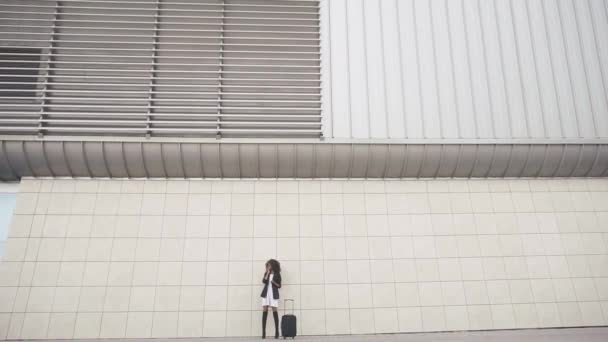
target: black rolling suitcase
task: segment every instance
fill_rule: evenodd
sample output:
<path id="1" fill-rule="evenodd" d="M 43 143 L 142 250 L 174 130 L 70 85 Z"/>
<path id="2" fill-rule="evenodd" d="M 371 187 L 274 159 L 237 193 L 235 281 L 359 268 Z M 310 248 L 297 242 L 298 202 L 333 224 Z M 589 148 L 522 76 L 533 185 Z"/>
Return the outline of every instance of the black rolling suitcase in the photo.
<path id="1" fill-rule="evenodd" d="M 294 338 L 297 334 L 297 321 L 296 317 L 294 313 L 294 309 L 295 303 L 293 299 L 284 299 L 284 311 L 286 312 L 286 305 L 289 300 L 292 304 L 292 314 L 284 314 L 281 319 L 281 331 L 283 338 L 289 337 Z"/>

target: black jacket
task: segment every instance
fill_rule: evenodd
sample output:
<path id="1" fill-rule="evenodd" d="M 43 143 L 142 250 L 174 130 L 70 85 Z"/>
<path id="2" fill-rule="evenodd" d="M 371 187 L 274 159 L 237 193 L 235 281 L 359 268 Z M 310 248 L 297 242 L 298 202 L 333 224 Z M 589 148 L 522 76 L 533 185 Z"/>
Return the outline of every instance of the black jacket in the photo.
<path id="1" fill-rule="evenodd" d="M 273 282 L 277 284 L 278 286 L 274 285 L 276 284 L 270 284 L 272 285 L 273 293 L 273 298 L 276 300 L 280 299 L 279 298 L 279 293 L 278 289 L 281 288 L 281 277 L 280 273 L 274 273 L 273 276 Z M 261 293 L 261 298 L 265 298 L 267 293 L 268 287 L 268 283 L 269 283 L 268 279 L 263 278 L 262 282 L 265 284 L 263 289 Z"/>

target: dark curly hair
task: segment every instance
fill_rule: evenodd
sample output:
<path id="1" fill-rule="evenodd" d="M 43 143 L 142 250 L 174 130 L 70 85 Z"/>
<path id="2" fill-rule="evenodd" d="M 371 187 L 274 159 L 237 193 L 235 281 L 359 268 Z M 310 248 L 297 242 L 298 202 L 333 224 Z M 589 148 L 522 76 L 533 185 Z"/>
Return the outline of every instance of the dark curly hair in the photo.
<path id="1" fill-rule="evenodd" d="M 269 265 L 270 264 L 272 271 L 276 273 L 280 273 L 281 271 L 280 263 L 277 260 L 273 259 L 269 259 L 266 263 L 265 265 Z"/>

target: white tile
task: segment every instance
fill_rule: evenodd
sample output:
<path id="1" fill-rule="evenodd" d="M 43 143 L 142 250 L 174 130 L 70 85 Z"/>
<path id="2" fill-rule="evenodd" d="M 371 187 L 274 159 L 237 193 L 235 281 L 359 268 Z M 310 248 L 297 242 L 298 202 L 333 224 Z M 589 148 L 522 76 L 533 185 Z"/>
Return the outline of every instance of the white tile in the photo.
<path id="1" fill-rule="evenodd" d="M 134 267 L 133 278 L 133 286 L 155 286 L 157 282 L 158 272 L 158 262 L 136 262 Z"/>
<path id="2" fill-rule="evenodd" d="M 188 207 L 187 208 L 187 215 L 209 215 L 211 202 L 210 203 L 211 196 L 208 194 L 189 194 L 187 198 Z"/>
<path id="3" fill-rule="evenodd" d="M 112 245 L 111 258 L 112 261 L 133 261 L 135 258 L 135 253 L 136 249 L 137 239 L 133 238 L 115 238 Z"/>
<path id="4" fill-rule="evenodd" d="M 323 238 L 323 256 L 325 260 L 341 260 L 346 259 L 346 242 L 344 238 L 340 237 L 330 237 L 328 238 Z"/>
<path id="5" fill-rule="evenodd" d="M 554 303 L 537 303 L 536 308 L 539 320 L 540 327 L 556 327 L 561 325 L 560 317 L 559 315 L 558 306 Z"/>
<path id="6" fill-rule="evenodd" d="M 492 304 L 506 304 L 511 303 L 511 296 L 509 287 L 509 283 L 505 280 L 494 280 L 488 281 L 486 283 L 488 293 L 489 303 Z"/>
<path id="7" fill-rule="evenodd" d="M 225 336 L 226 320 L 226 313 L 222 312 L 206 311 L 204 314 L 203 333 L 203 337 L 221 337 Z"/>
<path id="8" fill-rule="evenodd" d="M 345 236 L 344 223 L 344 217 L 341 215 L 322 215 L 322 236 Z"/>
<path id="9" fill-rule="evenodd" d="M 276 258 L 276 239 L 272 238 L 254 238 L 253 256 L 253 260 L 267 260 L 272 258 Z"/>
<path id="10" fill-rule="evenodd" d="M 557 301 L 577 301 L 576 296 L 573 284 L 571 279 L 567 278 L 563 278 L 561 279 L 553 279 L 552 281 Z"/>
<path id="11" fill-rule="evenodd" d="M 573 278 L 572 281 L 574 288 L 575 293 L 578 301 L 594 301 L 598 300 L 598 295 L 594 285 L 593 278 Z"/>
<path id="12" fill-rule="evenodd" d="M 276 210 L 277 214 L 282 215 L 297 215 L 299 212 L 299 198 L 297 194 L 280 194 L 276 196 Z M 251 212 L 253 213 L 253 206 L 252 204 Z"/>
<path id="13" fill-rule="evenodd" d="M 103 311 L 105 293 L 106 289 L 105 287 L 82 287 L 80 293 L 78 308 L 78 312 L 99 312 Z"/>
<path id="14" fill-rule="evenodd" d="M 204 307 L 205 291 L 205 287 L 201 286 L 181 286 L 179 306 L 180 311 L 202 311 Z"/>
<path id="15" fill-rule="evenodd" d="M 123 238 L 134 238 L 138 237 L 139 228 L 140 224 L 141 216 L 119 216 L 116 221 L 116 225 L 114 231 L 114 237 Z"/>
<path id="16" fill-rule="evenodd" d="M 445 214 L 452 213 L 452 210 L 450 198 L 450 194 L 446 193 L 429 193 L 428 196 L 429 203 L 432 214 L 439 214 L 443 213 Z"/>
<path id="17" fill-rule="evenodd" d="M 391 240 L 387 237 L 369 237 L 368 242 L 369 250 L 371 259 L 390 259 L 393 257 L 392 255 Z M 401 246 L 401 248 L 408 248 L 405 246 Z"/>
<path id="18" fill-rule="evenodd" d="M 87 261 L 110 261 L 111 257 L 113 238 L 92 238 L 89 240 L 87 256 Z"/>
<path id="19" fill-rule="evenodd" d="M 12 312 L 14 301 L 17 294 L 18 287 L 0 287 L 0 312 Z"/>
<path id="20" fill-rule="evenodd" d="M 152 328 L 153 322 L 153 312 L 128 312 L 127 323 L 125 338 L 147 338 L 151 337 Z"/>
<path id="21" fill-rule="evenodd" d="M 254 237 L 276 237 L 277 233 L 277 229 L 276 216 L 254 216 Z"/>
<path id="22" fill-rule="evenodd" d="M 371 260 L 370 262 L 371 276 L 372 283 L 394 282 L 394 276 L 393 265 L 392 260 Z"/>
<path id="23" fill-rule="evenodd" d="M 323 285 L 301 285 L 301 305 L 302 309 L 323 309 L 325 306 L 325 294 Z"/>
<path id="24" fill-rule="evenodd" d="M 300 260 L 300 246 L 299 242 L 300 242 L 298 238 L 277 238 L 277 257 L 281 260 Z M 342 243 L 341 245 L 344 252 L 344 248 L 345 250 L 343 239 L 340 239 Z"/>
<path id="25" fill-rule="evenodd" d="M 300 236 L 305 237 L 317 237 L 322 236 L 322 220 L 320 215 L 308 215 L 304 216 L 300 216 Z"/>
<path id="26" fill-rule="evenodd" d="M 129 311 L 152 311 L 154 306 L 155 291 L 155 287 L 147 287 L 135 286 L 131 288 L 130 302 L 129 305 Z"/>
<path id="27" fill-rule="evenodd" d="M 121 193 L 143 193 L 144 191 L 144 187 L 145 181 L 137 180 L 123 180 L 121 186 Z M 97 189 L 97 183 L 94 188 L 91 189 L 94 193 Z M 77 186 L 82 183 L 82 181 L 78 181 L 80 182 L 77 182 Z"/>
<path id="28" fill-rule="evenodd" d="M 517 328 L 533 328 L 539 326 L 538 317 L 536 312 L 536 308 L 534 304 L 514 304 L 513 306 L 516 324 Z"/>
<path id="29" fill-rule="evenodd" d="M 55 298 L 54 296 L 52 311 L 55 312 L 76 312 L 78 309 L 81 289 L 78 287 L 58 287 L 55 291 Z"/>
<path id="30" fill-rule="evenodd" d="M 217 311 L 226 310 L 227 306 L 227 286 L 206 286 L 205 291 L 205 298 L 204 307 L 206 311 Z"/>
<path id="31" fill-rule="evenodd" d="M 151 336 L 154 338 L 170 337 L 174 337 L 177 335 L 178 317 L 178 312 L 155 312 L 153 318 L 152 332 Z"/>
<path id="32" fill-rule="evenodd" d="M 108 285 L 113 286 L 126 286 L 131 285 L 133 273 L 134 263 L 130 262 L 111 262 L 110 266 L 108 278 Z"/>
<path id="33" fill-rule="evenodd" d="M 458 256 L 458 247 L 457 242 L 455 236 L 436 236 L 432 238 L 434 238 L 436 251 L 436 255 L 441 258 L 450 258 Z M 407 253 L 408 247 L 407 241 L 404 246 L 398 254 Z"/>
<path id="34" fill-rule="evenodd" d="M 534 301 L 538 303 L 549 302 L 555 302 L 556 299 L 554 289 L 552 283 L 550 279 L 532 279 L 531 284 L 534 300 Z"/>
<path id="35" fill-rule="evenodd" d="M 142 202 L 143 196 L 142 194 L 132 194 L 128 193 L 126 194 L 122 193 L 119 198 L 119 203 L 117 211 L 118 215 L 139 215 L 141 211 Z"/>
<path id="36" fill-rule="evenodd" d="M 182 265 L 182 285 L 204 285 L 206 277 L 205 278 L 206 272 L 206 263 L 200 262 L 184 262 Z"/>
<path id="37" fill-rule="evenodd" d="M 320 284 L 324 282 L 323 261 L 306 261 L 302 260 L 300 264 L 300 268 L 301 284 Z M 350 271 L 349 276 L 350 278 Z"/>
<path id="38" fill-rule="evenodd" d="M 467 307 L 465 306 L 447 306 L 443 309 L 445 310 L 446 324 L 446 329 L 450 331 L 457 331 L 468 330 L 469 326 Z"/>
<path id="39" fill-rule="evenodd" d="M 414 254 L 416 258 L 432 258 L 436 256 L 435 244 L 434 237 L 430 236 L 426 236 L 422 237 L 421 236 L 413 237 Z"/>
<path id="40" fill-rule="evenodd" d="M 320 238 L 300 238 L 300 254 L 301 260 L 319 260 L 323 259 L 323 240 Z"/>
<path id="41" fill-rule="evenodd" d="M 349 308 L 349 301 L 348 286 L 345 284 L 330 284 L 325 286 L 325 308 L 332 309 Z"/>
<path id="42" fill-rule="evenodd" d="M 210 198 L 210 209 L 209 213 L 212 215 L 229 215 L 231 211 L 231 194 L 225 194 L 213 193 Z"/>
<path id="43" fill-rule="evenodd" d="M 277 188 L 277 193 L 298 193 L 298 188 L 299 190 L 298 183 L 300 182 L 289 180 L 279 179 L 276 184 Z"/>
<path id="44" fill-rule="evenodd" d="M 323 215 L 342 215 L 344 212 L 344 206 L 342 194 L 336 193 L 325 193 L 321 195 L 321 207 Z"/>
<path id="45" fill-rule="evenodd" d="M 374 313 L 373 309 L 351 309 L 349 317 L 350 319 L 350 334 L 369 334 L 374 333 Z"/>
<path id="46" fill-rule="evenodd" d="M 418 283 L 418 287 L 420 302 L 420 306 L 438 306 L 443 305 L 442 294 L 442 288 L 441 283 L 437 282 L 422 282 Z"/>
<path id="47" fill-rule="evenodd" d="M 234 194 L 232 197 L 231 210 L 232 215 L 254 215 L 254 194 Z M 207 197 L 207 201 L 210 199 Z M 209 205 L 207 202 L 207 206 Z M 207 211 L 208 213 L 208 208 Z"/>
<path id="48" fill-rule="evenodd" d="M 65 237 L 67 232 L 68 223 L 70 218 L 68 215 L 46 215 L 44 223 L 42 230 L 42 237 Z"/>
<path id="49" fill-rule="evenodd" d="M 362 214 L 366 214 L 366 207 L 365 196 L 362 194 L 349 194 L 345 193 L 342 198 L 344 203 L 343 208 L 344 214 L 352 214 L 350 215 L 356 214 L 360 215 Z"/>
<path id="50" fill-rule="evenodd" d="M 106 262 L 86 262 L 85 268 L 82 282 L 84 286 L 106 286 L 109 273 L 110 263 Z"/>
<path id="51" fill-rule="evenodd" d="M 161 236 L 164 238 L 181 238 L 185 236 L 186 220 L 186 216 L 175 215 L 173 216 L 163 216 L 162 231 Z"/>
<path id="52" fill-rule="evenodd" d="M 600 303 L 596 302 L 579 302 L 579 306 L 581 311 L 583 323 L 586 326 L 597 326 L 604 325 L 606 321 L 603 315 L 602 310 Z"/>
<path id="53" fill-rule="evenodd" d="M 398 331 L 398 316 L 396 308 L 374 308 L 375 333 L 393 333 Z"/>
<path id="54" fill-rule="evenodd" d="M 458 282 L 454 281 L 455 282 L 441 282 L 441 292 L 443 299 L 443 303 L 446 305 L 466 305 L 466 298 L 464 290 L 464 286 L 462 282 Z"/>
<path id="55" fill-rule="evenodd" d="M 440 277 L 438 263 L 437 259 L 415 259 L 416 269 L 416 276 L 419 281 L 439 281 Z"/>
<path id="56" fill-rule="evenodd" d="M 10 323 L 9 321 L 8 326 L 6 329 L 6 338 L 9 339 L 17 339 L 21 338 L 21 331 L 25 315 L 24 313 L 13 313 L 10 317 Z"/>
<path id="57" fill-rule="evenodd" d="M 321 199 L 319 194 L 299 194 L 299 209 L 300 215 L 321 215 Z"/>
<path id="58" fill-rule="evenodd" d="M 509 286 L 511 295 L 512 303 L 530 303 L 534 301 L 531 287 L 530 280 L 526 279 L 520 280 L 509 280 Z"/>
<path id="59" fill-rule="evenodd" d="M 516 327 L 515 315 L 514 310 L 512 305 L 508 304 L 501 305 L 491 305 L 491 315 L 493 322 L 494 328 L 499 329 L 510 329 Z"/>
<path id="60" fill-rule="evenodd" d="M 419 332 L 423 330 L 422 325 L 422 316 L 421 311 L 419 307 L 412 307 L 408 308 L 398 308 L 399 330 L 403 332 Z"/>
<path id="61" fill-rule="evenodd" d="M 526 260 L 528 271 L 530 278 L 549 278 L 549 267 L 545 256 L 527 256 Z"/>
<path id="62" fill-rule="evenodd" d="M 50 317 L 47 335 L 46 337 L 50 339 L 69 339 L 73 338 L 74 326 L 75 328 L 76 314 L 74 313 L 52 313 Z"/>
<path id="63" fill-rule="evenodd" d="M 130 290 L 128 287 L 107 287 L 105 293 L 103 310 L 111 312 L 116 311 L 128 311 L 129 304 Z"/>
<path id="64" fill-rule="evenodd" d="M 445 325 L 446 325 L 444 307 L 422 307 L 421 312 L 423 327 L 423 331 L 440 331 L 445 330 Z"/>
<path id="65" fill-rule="evenodd" d="M 24 317 L 22 326 L 21 331 L 20 338 L 25 339 L 41 339 L 46 338 L 47 333 L 50 314 L 48 313 L 26 313 Z"/>
<path id="66" fill-rule="evenodd" d="M 416 281 L 417 277 L 416 273 L 417 273 L 415 261 L 412 259 L 397 259 L 393 261 L 395 276 L 395 280 L 398 282 L 403 282 Z"/>
<path id="67" fill-rule="evenodd" d="M 29 296 L 27 303 L 27 312 L 50 312 L 51 310 L 55 289 L 54 287 L 32 287 L 30 291 Z"/>
<path id="68" fill-rule="evenodd" d="M 508 279 L 519 279 L 528 277 L 528 271 L 527 262 L 525 257 L 504 257 L 505 269 L 506 275 Z"/>
<path id="69" fill-rule="evenodd" d="M 160 261 L 180 261 L 183 259 L 184 249 L 184 239 L 180 238 L 163 238 L 160 245 L 159 258 Z"/>
<path id="70" fill-rule="evenodd" d="M 338 284 L 347 283 L 348 280 L 347 275 L 347 266 L 346 261 L 324 261 L 325 283 L 328 284 Z"/>
<path id="71" fill-rule="evenodd" d="M 206 260 L 207 254 L 207 239 L 193 238 L 188 238 L 184 240 L 183 261 L 201 261 Z"/>
<path id="72" fill-rule="evenodd" d="M 69 221 L 67 226 L 66 237 L 88 237 L 91 235 L 91 231 L 93 222 L 93 216 L 85 215 L 73 215 L 69 217 Z M 32 233 L 36 230 L 35 227 L 36 223 L 42 221 L 36 219 L 45 217 L 41 215 L 37 215 L 39 216 L 34 216 L 34 220 L 32 224 Z"/>
<path id="73" fill-rule="evenodd" d="M 253 251 L 253 239 L 249 238 L 230 238 L 230 252 L 229 259 L 239 261 L 248 261 L 252 259 Z"/>
<path id="74" fill-rule="evenodd" d="M 44 262 L 40 263 L 36 263 L 34 274 L 32 280 L 32 286 L 55 286 L 57 282 L 60 266 L 60 262 Z"/>
<path id="75" fill-rule="evenodd" d="M 246 286 L 228 286 L 227 303 L 227 310 L 250 310 L 252 301 L 259 298 L 259 293 L 258 295 L 257 290 L 254 296 L 251 286 L 246 285 Z"/>
<path id="76" fill-rule="evenodd" d="M 209 262 L 206 266 L 206 275 L 207 273 L 206 281 L 206 285 L 228 285 L 228 270 L 229 262 Z"/>
<path id="77" fill-rule="evenodd" d="M 100 331 L 99 338 L 125 338 L 126 329 L 128 318 L 128 313 L 124 312 L 119 313 L 105 312 L 102 315 Z"/>
<path id="78" fill-rule="evenodd" d="M 154 180 L 148 179 L 144 181 L 143 192 L 146 193 L 165 193 L 167 189 L 167 182 L 163 180 Z"/>
<path id="79" fill-rule="evenodd" d="M 198 337 L 202 336 L 203 332 L 203 312 L 179 312 L 177 337 Z"/>
<path id="80" fill-rule="evenodd" d="M 57 238 L 45 238 L 40 240 L 40 245 L 38 249 L 38 253 L 37 258 L 38 261 L 60 261 L 62 256 L 64 247 L 65 239 Z"/>
<path id="81" fill-rule="evenodd" d="M 136 252 L 135 261 L 157 261 L 159 257 L 161 239 L 151 238 L 141 239 L 141 238 L 137 240 Z"/>
<path id="82" fill-rule="evenodd" d="M 465 293 L 467 304 L 488 304 L 489 302 L 486 285 L 484 281 L 465 281 L 464 284 Z"/>
<path id="83" fill-rule="evenodd" d="M 76 319 L 76 323 L 74 331 L 74 338 L 95 338 L 99 337 L 102 315 L 101 313 L 78 313 Z"/>
<path id="84" fill-rule="evenodd" d="M 298 216 L 277 216 L 277 237 L 299 237 L 300 233 L 300 222 Z"/>
<path id="85" fill-rule="evenodd" d="M 563 326 L 579 326 L 583 325 L 582 313 L 579 306 L 579 303 L 573 302 L 569 302 L 565 303 L 557 303 L 561 322 Z"/>
<path id="86" fill-rule="evenodd" d="M 506 271 L 503 258 L 501 257 L 488 257 L 482 259 L 482 265 L 484 269 L 484 277 L 486 280 L 499 279 L 506 279 Z"/>
<path id="87" fill-rule="evenodd" d="M 336 309 L 332 310 L 326 310 L 326 327 L 328 335 L 345 334 L 350 333 L 349 310 L 345 309 Z"/>
<path id="88" fill-rule="evenodd" d="M 252 316 L 249 311 L 228 311 L 226 315 L 226 327 L 227 335 L 234 336 L 251 336 L 251 324 Z"/>
<path id="89" fill-rule="evenodd" d="M 276 194 L 255 194 L 254 199 L 254 215 L 277 215 L 277 201 Z"/>

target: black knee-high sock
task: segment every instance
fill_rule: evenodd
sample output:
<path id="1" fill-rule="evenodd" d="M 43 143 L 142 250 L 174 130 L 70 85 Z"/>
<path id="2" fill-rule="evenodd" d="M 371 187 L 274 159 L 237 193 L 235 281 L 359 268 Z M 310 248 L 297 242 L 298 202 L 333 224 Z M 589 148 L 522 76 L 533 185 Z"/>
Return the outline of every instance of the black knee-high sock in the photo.
<path id="1" fill-rule="evenodd" d="M 266 335 L 266 325 L 268 313 L 267 311 L 263 311 L 262 322 L 262 331 L 263 335 L 261 336 L 265 337 Z"/>
<path id="2" fill-rule="evenodd" d="M 278 313 L 277 311 L 273 311 L 273 315 L 275 326 L 275 338 L 278 338 L 279 336 L 279 320 Z"/>

